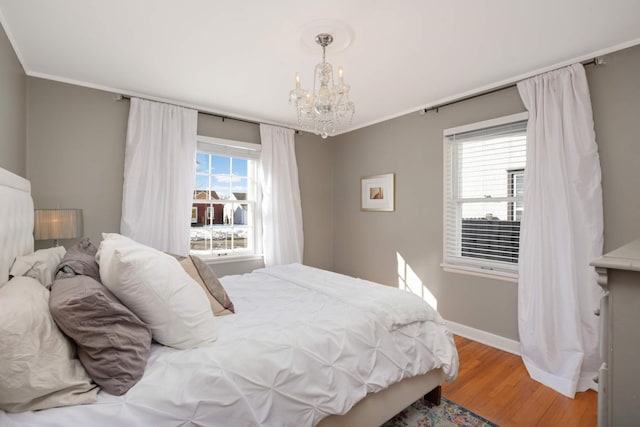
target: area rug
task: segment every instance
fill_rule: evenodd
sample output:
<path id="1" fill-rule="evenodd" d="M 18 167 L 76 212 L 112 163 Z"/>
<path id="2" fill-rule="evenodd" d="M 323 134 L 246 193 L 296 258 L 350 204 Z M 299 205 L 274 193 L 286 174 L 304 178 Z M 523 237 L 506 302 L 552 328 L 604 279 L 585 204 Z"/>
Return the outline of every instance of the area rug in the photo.
<path id="1" fill-rule="evenodd" d="M 394 417 L 381 427 L 452 427 L 456 426 L 475 427 L 498 427 L 496 424 L 474 413 L 459 405 L 442 397 L 440 406 L 436 406 L 430 402 L 420 399 Z"/>

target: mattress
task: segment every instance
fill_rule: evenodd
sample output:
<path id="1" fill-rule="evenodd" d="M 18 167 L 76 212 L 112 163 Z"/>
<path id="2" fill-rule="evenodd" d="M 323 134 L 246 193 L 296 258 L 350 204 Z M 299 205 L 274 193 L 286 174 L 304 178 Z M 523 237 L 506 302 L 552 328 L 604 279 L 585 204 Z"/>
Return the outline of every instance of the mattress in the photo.
<path id="1" fill-rule="evenodd" d="M 72 425 L 109 426 L 313 426 L 329 414 L 344 414 L 368 393 L 378 391 L 404 379 L 441 367 L 448 380 L 456 376 L 458 360 L 452 337 L 438 313 L 417 297 L 406 292 L 337 274 L 295 264 L 258 270 L 251 274 L 223 277 L 221 281 L 235 305 L 236 314 L 217 318 L 219 325 L 218 340 L 210 345 L 188 350 L 178 350 L 154 344 L 143 379 L 124 395 L 117 397 L 101 391 L 95 404 L 57 408 L 17 414 L 0 413 L 0 426 L 68 426 Z"/>

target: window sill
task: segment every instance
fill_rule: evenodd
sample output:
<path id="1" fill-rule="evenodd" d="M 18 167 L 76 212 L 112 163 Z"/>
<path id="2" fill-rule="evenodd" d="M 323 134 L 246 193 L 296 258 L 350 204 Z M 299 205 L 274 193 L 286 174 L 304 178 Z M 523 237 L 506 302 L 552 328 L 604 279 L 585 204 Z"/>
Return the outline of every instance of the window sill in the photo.
<path id="1" fill-rule="evenodd" d="M 204 261 L 209 264 L 221 264 L 238 262 L 259 261 L 263 260 L 263 255 L 255 255 L 250 255 L 225 256 L 207 255 L 195 255 Z"/>
<path id="2" fill-rule="evenodd" d="M 498 271 L 494 271 L 475 267 L 456 265 L 444 263 L 440 265 L 445 272 L 457 273 L 498 280 L 506 281 L 514 283 L 518 283 L 518 273 L 513 273 Z"/>

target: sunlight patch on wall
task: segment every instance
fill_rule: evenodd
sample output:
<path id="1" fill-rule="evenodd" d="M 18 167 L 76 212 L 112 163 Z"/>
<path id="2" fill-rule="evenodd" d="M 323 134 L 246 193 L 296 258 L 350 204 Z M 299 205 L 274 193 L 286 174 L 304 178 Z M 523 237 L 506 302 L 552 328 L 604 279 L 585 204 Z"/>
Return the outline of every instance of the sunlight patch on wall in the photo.
<path id="1" fill-rule="evenodd" d="M 398 287 L 419 296 L 420 297 L 436 310 L 437 310 L 437 299 L 422 282 L 422 281 L 402 256 L 401 254 L 397 252 L 398 282 Z"/>

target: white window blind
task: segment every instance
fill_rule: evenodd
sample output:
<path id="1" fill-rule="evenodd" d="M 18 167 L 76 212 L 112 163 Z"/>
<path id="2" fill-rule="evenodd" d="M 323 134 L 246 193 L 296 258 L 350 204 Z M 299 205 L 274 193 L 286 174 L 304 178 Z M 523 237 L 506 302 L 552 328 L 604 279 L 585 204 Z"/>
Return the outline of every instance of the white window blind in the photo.
<path id="1" fill-rule="evenodd" d="M 526 161 L 526 113 L 445 130 L 445 163 L 444 266 L 457 266 L 483 272 L 513 275 L 517 274 L 520 230 L 520 222 L 524 208 L 523 202 L 524 190 L 524 172 Z"/>

